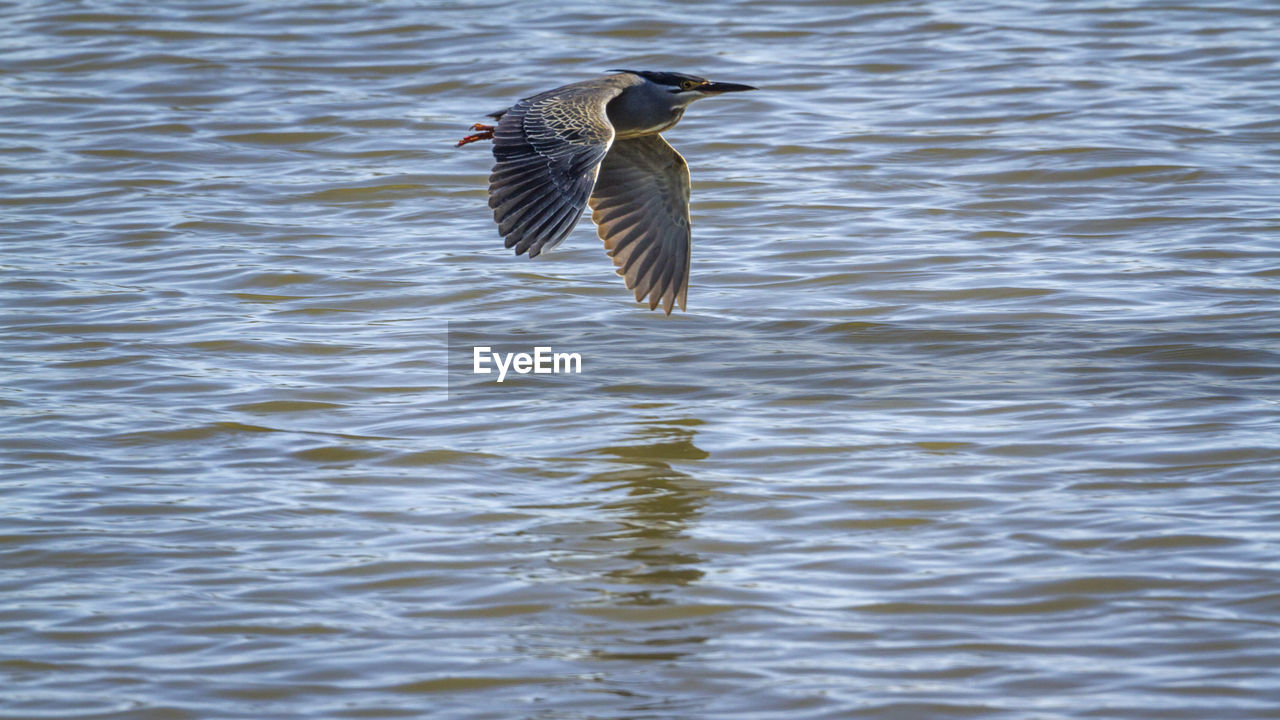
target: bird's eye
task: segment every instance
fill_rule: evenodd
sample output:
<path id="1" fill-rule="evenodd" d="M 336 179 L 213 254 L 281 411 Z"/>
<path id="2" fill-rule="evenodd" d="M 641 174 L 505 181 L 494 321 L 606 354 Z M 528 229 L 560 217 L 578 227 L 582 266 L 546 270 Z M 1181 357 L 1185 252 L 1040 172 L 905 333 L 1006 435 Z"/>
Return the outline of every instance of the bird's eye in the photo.
<path id="1" fill-rule="evenodd" d="M 691 80 L 686 80 L 681 83 L 681 90 L 692 90 L 700 84 L 696 82 Z"/>

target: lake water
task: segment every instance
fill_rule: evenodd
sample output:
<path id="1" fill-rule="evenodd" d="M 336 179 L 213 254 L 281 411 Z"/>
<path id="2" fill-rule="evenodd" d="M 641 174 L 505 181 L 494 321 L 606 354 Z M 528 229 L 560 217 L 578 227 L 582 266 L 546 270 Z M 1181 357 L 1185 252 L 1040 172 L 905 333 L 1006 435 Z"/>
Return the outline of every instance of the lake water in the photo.
<path id="1" fill-rule="evenodd" d="M 3 416 L 0 512 L 0 719 L 429 718 L 467 719 L 1280 718 L 1280 7 L 1275 2 L 648 2 L 614 10 L 594 3 L 224 2 L 23 1 L 0 4 L 0 370 Z M 666 137 L 689 159 L 695 244 L 687 312 L 666 317 L 633 303 L 585 219 L 561 249 L 532 261 L 503 249 L 486 204 L 487 146 L 452 147 L 470 125 L 521 97 L 620 67 L 686 71 L 762 90 L 698 102 Z M 582 373 L 493 378 L 468 372 L 474 346 L 579 352 Z"/>

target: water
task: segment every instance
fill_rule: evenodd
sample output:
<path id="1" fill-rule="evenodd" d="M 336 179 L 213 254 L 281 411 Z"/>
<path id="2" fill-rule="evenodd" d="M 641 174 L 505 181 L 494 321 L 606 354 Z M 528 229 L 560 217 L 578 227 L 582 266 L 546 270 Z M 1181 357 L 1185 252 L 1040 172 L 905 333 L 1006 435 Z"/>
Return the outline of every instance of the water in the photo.
<path id="1" fill-rule="evenodd" d="M 1277 445 L 1280 224 L 1280 12 L 1273 3 L 655 3 L 615 10 L 585 3 L 243 3 L 11 2 L 0 6 L 0 234 L 3 238 L 3 483 L 0 488 L 0 718 L 1280 718 L 1280 450 Z M 531 262 L 503 250 L 485 204 L 487 149 L 451 147 L 470 124 L 522 96 L 617 67 L 682 70 L 763 90 L 698 103 L 668 136 L 693 169 L 694 260 L 688 312 L 667 318 L 632 304 L 587 222 L 554 254 Z M 515 349 L 544 342 L 585 355 L 582 375 L 525 376 L 500 386 L 463 369 L 476 340 Z"/>

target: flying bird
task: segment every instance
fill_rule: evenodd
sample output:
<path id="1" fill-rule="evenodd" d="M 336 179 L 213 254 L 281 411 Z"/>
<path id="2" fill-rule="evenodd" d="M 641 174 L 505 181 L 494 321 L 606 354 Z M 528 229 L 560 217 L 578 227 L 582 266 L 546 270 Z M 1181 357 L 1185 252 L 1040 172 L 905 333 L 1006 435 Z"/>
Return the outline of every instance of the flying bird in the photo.
<path id="1" fill-rule="evenodd" d="M 690 103 L 702 98 L 757 88 L 673 72 L 618 70 L 612 74 L 571 84 L 520 100 L 514 106 L 488 115 L 498 121 L 496 125 L 477 123 L 458 146 L 482 140 L 493 140 L 494 167 L 489 179 L 489 204 L 506 246 L 532 258 L 562 242 L 574 228 L 587 204 L 606 250 L 638 302 L 648 301 L 651 311 L 661 304 L 668 316 L 676 304 L 684 311 L 688 286 L 691 245 L 689 206 L 690 181 L 686 160 L 659 135 L 677 124 Z"/>

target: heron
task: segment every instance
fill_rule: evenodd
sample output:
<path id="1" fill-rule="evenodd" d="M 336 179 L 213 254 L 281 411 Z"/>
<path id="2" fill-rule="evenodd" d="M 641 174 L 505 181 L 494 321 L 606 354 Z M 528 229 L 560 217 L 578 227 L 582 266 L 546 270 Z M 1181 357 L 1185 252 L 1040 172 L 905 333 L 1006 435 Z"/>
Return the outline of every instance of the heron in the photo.
<path id="1" fill-rule="evenodd" d="M 497 125 L 476 123 L 457 146 L 492 139 L 495 162 L 489 178 L 488 202 L 506 247 L 533 258 L 561 243 L 573 230 L 588 204 L 607 253 L 638 303 L 647 299 L 650 311 L 661 305 L 668 317 L 676 305 L 685 310 L 691 258 L 690 177 L 686 161 L 660 134 L 678 123 L 694 100 L 758 88 L 669 71 L 613 70 L 611 74 L 570 84 L 525 98 L 505 109 L 489 114 Z"/>

